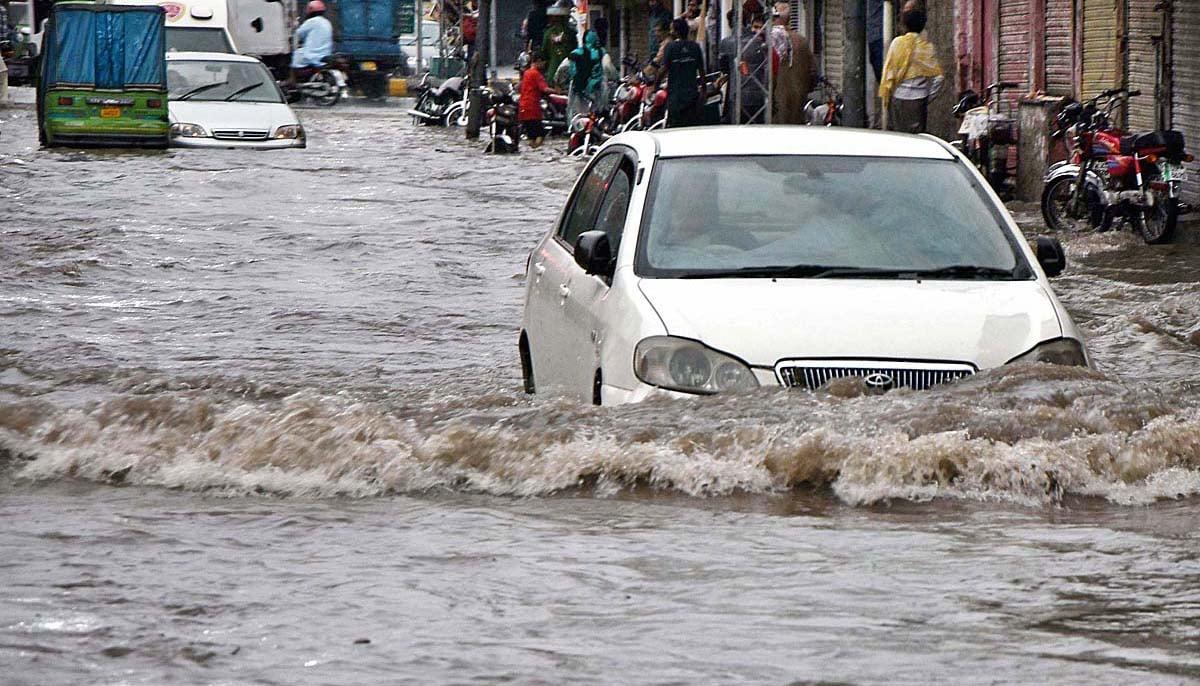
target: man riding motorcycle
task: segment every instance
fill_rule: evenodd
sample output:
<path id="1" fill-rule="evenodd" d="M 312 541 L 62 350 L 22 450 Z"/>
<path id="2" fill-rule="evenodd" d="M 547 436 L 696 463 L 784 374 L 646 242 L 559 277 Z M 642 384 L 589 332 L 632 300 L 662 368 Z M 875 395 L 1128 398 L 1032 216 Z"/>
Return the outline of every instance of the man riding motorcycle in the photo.
<path id="1" fill-rule="evenodd" d="M 333 28 L 331 23 L 324 15 L 327 8 L 322 0 L 310 0 L 306 7 L 307 18 L 296 31 L 297 48 L 293 54 L 291 65 L 292 69 L 290 82 L 293 86 L 299 79 L 322 67 L 333 52 Z"/>

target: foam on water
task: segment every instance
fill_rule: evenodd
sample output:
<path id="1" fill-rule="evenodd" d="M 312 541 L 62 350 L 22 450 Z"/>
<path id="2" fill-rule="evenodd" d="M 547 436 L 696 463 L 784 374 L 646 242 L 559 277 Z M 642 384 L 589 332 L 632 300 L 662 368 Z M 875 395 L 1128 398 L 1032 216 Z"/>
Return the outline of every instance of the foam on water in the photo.
<path id="1" fill-rule="evenodd" d="M 446 489 L 529 496 L 586 488 L 605 494 L 639 484 L 698 496 L 742 492 L 769 493 L 800 489 L 829 489 L 845 503 L 864 505 L 894 499 L 962 498 L 1035 504 L 1058 501 L 1066 495 L 1095 496 L 1130 505 L 1200 493 L 1200 412 L 1155 388 L 1118 383 L 1089 370 L 1022 365 L 926 393 L 898 392 L 876 398 L 852 383 L 814 394 L 770 389 L 751 396 L 674 401 L 662 400 L 613 409 L 578 406 L 566 400 L 530 399 L 502 388 L 472 394 L 410 389 L 392 398 L 365 400 L 303 391 L 275 399 L 248 400 L 211 390 L 116 394 L 104 401 L 71 408 L 40 400 L 14 400 L 0 407 L 0 442 L 11 454 L 16 478 L 39 480 L 73 478 L 235 494 L 265 493 L 283 496 L 364 496 Z"/>

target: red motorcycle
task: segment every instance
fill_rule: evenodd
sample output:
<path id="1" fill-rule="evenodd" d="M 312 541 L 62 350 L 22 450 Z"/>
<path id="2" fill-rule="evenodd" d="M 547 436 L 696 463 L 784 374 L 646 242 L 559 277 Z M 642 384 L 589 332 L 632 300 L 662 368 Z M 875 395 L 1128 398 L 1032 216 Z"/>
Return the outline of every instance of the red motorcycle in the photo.
<path id="1" fill-rule="evenodd" d="M 1068 104 L 1055 119 L 1054 138 L 1068 137 L 1072 142 L 1072 158 L 1051 166 L 1046 175 L 1041 207 L 1046 224 L 1056 231 L 1109 230 L 1120 217 L 1150 244 L 1168 242 L 1173 235 L 1179 216 L 1191 210 L 1179 200 L 1181 182 L 1187 177 L 1184 163 L 1194 160 L 1186 151 L 1183 134 L 1172 129 L 1130 134 L 1111 126 L 1111 114 L 1115 108 L 1141 92 L 1113 88 L 1086 102 Z"/>

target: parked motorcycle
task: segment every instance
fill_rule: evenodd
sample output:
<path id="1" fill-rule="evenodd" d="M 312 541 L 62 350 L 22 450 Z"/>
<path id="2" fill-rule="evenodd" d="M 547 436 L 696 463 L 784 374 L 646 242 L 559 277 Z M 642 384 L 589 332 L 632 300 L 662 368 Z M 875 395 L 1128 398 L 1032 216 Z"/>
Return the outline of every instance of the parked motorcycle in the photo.
<path id="1" fill-rule="evenodd" d="M 1110 120 L 1114 109 L 1141 93 L 1121 88 L 1106 91 L 1084 103 L 1069 103 L 1055 118 L 1054 138 L 1068 138 L 1072 143 L 1071 159 L 1051 165 L 1046 175 L 1040 207 L 1047 225 L 1057 231 L 1111 229 L 1116 218 L 1121 218 L 1149 244 L 1168 242 L 1174 233 L 1179 215 L 1192 211 L 1190 207 L 1180 202 L 1180 186 L 1187 173 L 1183 163 L 1194 160 L 1186 151 L 1183 134 L 1173 130 L 1128 133 L 1114 127 Z"/>
<path id="2" fill-rule="evenodd" d="M 427 73 L 416 88 L 418 95 L 414 108 L 407 112 L 417 124 L 448 126 L 466 125 L 467 101 L 467 92 L 465 79 L 459 75 L 440 81 Z"/>
<path id="3" fill-rule="evenodd" d="M 643 101 L 648 91 L 653 88 L 639 72 L 635 70 L 621 82 L 614 91 L 613 100 L 613 124 L 618 131 L 637 130 L 641 129 L 641 117 L 643 106 Z"/>
<path id="4" fill-rule="evenodd" d="M 814 93 L 818 93 L 818 97 L 810 99 L 806 104 L 804 109 L 808 125 L 817 126 L 841 126 L 843 106 L 843 99 L 839 90 L 823 76 L 817 79 Z"/>
<path id="5" fill-rule="evenodd" d="M 998 82 L 988 85 L 986 101 L 973 91 L 969 90 L 961 93 L 959 101 L 953 109 L 953 114 L 962 121 L 958 132 L 960 139 L 951 143 L 963 152 L 981 172 L 995 191 L 1003 198 L 1011 198 L 1013 191 L 1013 167 L 1010 163 L 1010 151 L 1018 142 L 1018 127 L 1007 100 L 1002 97 L 1003 91 L 1015 88 L 1020 85 L 1012 82 Z"/>
<path id="6" fill-rule="evenodd" d="M 485 120 L 491 138 L 484 152 L 498 154 L 518 152 L 520 133 L 517 121 L 518 105 L 512 87 L 506 84 L 501 84 L 484 92 Z"/>
<path id="7" fill-rule="evenodd" d="M 571 124 L 567 150 L 569 156 L 591 156 L 616 132 L 610 115 L 605 112 L 589 112 L 575 115 Z"/>
<path id="8" fill-rule="evenodd" d="M 561 135 L 567 132 L 569 124 L 567 120 L 568 104 L 568 96 L 560 94 L 550 94 L 541 100 L 542 118 L 548 134 L 553 135 Z"/>
<path id="9" fill-rule="evenodd" d="M 297 75 L 298 82 L 294 84 L 286 80 L 276 82 L 287 102 L 293 105 L 303 100 L 308 100 L 319 106 L 330 107 L 336 104 L 343 98 L 348 96 L 347 79 L 345 68 L 345 60 L 339 56 L 333 56 L 324 67 L 299 69 Z"/>

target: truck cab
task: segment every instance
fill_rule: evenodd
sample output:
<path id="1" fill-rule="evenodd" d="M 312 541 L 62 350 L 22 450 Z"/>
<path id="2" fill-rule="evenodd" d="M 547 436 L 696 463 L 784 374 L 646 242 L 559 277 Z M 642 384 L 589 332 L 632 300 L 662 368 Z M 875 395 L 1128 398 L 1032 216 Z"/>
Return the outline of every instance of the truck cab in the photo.
<path id="1" fill-rule="evenodd" d="M 229 12 L 226 0 L 120 0 L 124 5 L 156 5 L 162 7 L 166 14 L 166 52 L 214 52 L 236 54 L 241 52 L 230 30 Z"/>

